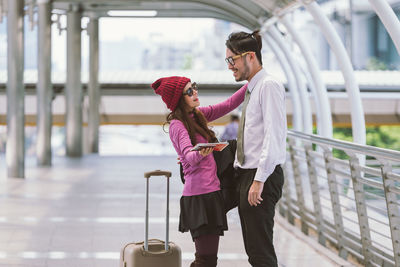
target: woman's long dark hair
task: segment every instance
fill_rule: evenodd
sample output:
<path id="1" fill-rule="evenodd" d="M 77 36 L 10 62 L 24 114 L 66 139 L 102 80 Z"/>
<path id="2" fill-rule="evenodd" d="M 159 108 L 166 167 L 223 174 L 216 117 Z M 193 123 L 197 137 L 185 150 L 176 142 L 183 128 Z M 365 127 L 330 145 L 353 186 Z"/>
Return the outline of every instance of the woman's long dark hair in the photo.
<path id="1" fill-rule="evenodd" d="M 187 106 L 184 100 L 184 97 L 181 97 L 175 110 L 167 115 L 166 124 L 168 124 L 174 119 L 181 121 L 184 125 L 188 132 L 192 145 L 196 145 L 197 143 L 195 136 L 197 132 L 210 142 L 218 142 L 214 132 L 208 127 L 208 123 L 204 115 L 201 111 L 196 108 L 193 109 L 192 112 L 188 113 L 186 107 Z M 191 118 L 190 113 L 193 113 L 194 119 Z"/>

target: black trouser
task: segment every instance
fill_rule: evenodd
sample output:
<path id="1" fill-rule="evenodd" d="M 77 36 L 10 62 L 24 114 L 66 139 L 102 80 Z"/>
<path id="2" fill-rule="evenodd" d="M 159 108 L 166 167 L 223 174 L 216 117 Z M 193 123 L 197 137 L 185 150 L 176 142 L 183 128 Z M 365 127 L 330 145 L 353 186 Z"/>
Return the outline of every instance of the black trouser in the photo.
<path id="1" fill-rule="evenodd" d="M 284 179 L 282 168 L 278 164 L 273 172 L 268 178 L 264 185 L 263 191 L 261 196 L 263 200 L 258 206 L 250 206 L 248 199 L 248 192 L 255 176 L 257 169 L 238 169 L 239 189 L 239 207 L 238 207 L 241 223 L 243 237 L 246 252 L 249 257 L 249 263 L 254 267 L 270 267 L 277 266 L 277 259 L 273 244 L 273 231 L 275 210 L 275 206 L 282 194 L 282 190 Z"/>

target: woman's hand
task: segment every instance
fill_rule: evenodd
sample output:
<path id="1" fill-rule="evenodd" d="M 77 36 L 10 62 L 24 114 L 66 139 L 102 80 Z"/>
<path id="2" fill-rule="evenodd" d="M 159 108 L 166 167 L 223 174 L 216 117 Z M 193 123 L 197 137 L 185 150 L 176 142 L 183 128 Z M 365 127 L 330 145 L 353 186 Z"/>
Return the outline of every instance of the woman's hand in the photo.
<path id="1" fill-rule="evenodd" d="M 203 148 L 199 150 L 200 155 L 204 157 L 208 156 L 213 150 L 213 147 L 208 147 L 210 148 Z"/>

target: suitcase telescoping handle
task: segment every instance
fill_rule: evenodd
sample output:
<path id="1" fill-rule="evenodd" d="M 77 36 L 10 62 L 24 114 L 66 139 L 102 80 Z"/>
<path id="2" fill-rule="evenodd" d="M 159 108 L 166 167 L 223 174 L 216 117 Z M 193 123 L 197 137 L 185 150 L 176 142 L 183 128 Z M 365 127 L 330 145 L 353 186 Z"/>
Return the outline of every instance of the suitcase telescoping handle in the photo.
<path id="1" fill-rule="evenodd" d="M 149 208 L 148 210 L 149 204 L 149 178 L 152 176 L 165 176 L 167 179 L 167 195 L 166 216 L 166 230 L 165 247 L 165 251 L 168 251 L 169 245 L 168 247 L 169 241 L 169 179 L 171 176 L 171 172 L 167 171 L 156 170 L 154 171 L 145 173 L 144 176 L 146 179 L 146 205 L 145 226 L 145 240 L 144 245 L 145 251 L 148 251 L 148 236 L 149 214 Z"/>

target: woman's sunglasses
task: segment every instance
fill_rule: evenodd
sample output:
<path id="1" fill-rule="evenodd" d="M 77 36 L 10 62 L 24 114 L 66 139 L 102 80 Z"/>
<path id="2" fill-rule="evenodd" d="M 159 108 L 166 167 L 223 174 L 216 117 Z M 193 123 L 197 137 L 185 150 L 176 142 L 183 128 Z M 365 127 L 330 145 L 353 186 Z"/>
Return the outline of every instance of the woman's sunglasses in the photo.
<path id="1" fill-rule="evenodd" d="M 193 96 L 194 92 L 194 89 L 197 93 L 198 92 L 198 88 L 196 83 L 194 83 L 196 82 L 192 83 L 191 88 L 190 86 L 186 92 L 183 92 L 183 95 L 188 95 L 189 97 Z"/>

